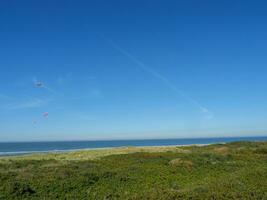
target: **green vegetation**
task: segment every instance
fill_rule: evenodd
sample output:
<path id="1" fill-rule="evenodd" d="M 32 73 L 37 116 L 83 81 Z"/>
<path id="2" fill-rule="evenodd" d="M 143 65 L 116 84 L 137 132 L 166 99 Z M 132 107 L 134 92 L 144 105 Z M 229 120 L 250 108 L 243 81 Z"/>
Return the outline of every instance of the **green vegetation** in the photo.
<path id="1" fill-rule="evenodd" d="M 137 199 L 160 199 L 164 200 L 183 199 L 267 199 L 267 142 L 234 142 L 234 143 L 203 146 L 165 147 L 149 147 L 137 148 L 131 147 L 108 149 L 71 152 L 67 153 L 40 154 L 12 157 L 6 157 L 0 158 L 0 199 L 78 199 Z"/>

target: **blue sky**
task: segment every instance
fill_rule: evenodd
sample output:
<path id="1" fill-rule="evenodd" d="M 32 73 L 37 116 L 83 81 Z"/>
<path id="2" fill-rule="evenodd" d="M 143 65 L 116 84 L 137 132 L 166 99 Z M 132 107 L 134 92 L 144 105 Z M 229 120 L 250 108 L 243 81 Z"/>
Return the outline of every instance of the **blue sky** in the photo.
<path id="1" fill-rule="evenodd" d="M 119 1 L 115 0 L 81 1 L 16 1 L 2 0 L 0 6 L 0 141 L 53 140 L 113 139 L 152 138 L 244 136 L 267 135 L 267 62 L 266 58 L 267 46 L 267 17 L 265 1 L 194 1 L 190 0 L 170 1 Z M 41 88 L 34 84 L 39 81 L 43 83 Z M 48 117 L 42 116 L 45 111 L 49 113 Z"/>

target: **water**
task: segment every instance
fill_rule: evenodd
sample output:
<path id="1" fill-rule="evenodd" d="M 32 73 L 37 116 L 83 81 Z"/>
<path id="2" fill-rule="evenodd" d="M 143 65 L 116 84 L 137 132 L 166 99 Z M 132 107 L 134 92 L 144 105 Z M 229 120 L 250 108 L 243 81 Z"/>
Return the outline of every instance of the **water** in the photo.
<path id="1" fill-rule="evenodd" d="M 236 141 L 267 141 L 267 136 L 263 137 L 236 137 L 214 138 L 205 138 L 183 139 L 159 139 L 137 140 L 121 140 L 99 141 L 72 141 L 50 142 L 10 142 L 0 143 L 0 156 L 11 155 L 26 154 L 30 153 L 47 152 L 53 152 L 68 151 L 82 149 L 104 148 L 111 147 L 134 146 L 156 146 L 179 145 L 203 144 L 222 143 Z"/>

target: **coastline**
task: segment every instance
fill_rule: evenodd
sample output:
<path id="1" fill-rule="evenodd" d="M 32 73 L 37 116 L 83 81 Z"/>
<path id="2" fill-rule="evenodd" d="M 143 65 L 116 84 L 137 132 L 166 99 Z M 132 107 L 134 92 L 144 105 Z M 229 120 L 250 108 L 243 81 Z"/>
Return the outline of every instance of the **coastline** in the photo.
<path id="1" fill-rule="evenodd" d="M 197 145 L 222 144 L 231 142 L 244 141 L 267 141 L 267 136 L 259 136 L 257 137 L 237 137 L 215 138 L 196 138 L 159 139 L 130 140 L 96 141 L 71 141 L 31 142 L 0 142 L 0 157 L 15 156 L 20 156 L 36 154 L 62 153 L 66 153 L 78 151 L 88 151 L 95 150 L 110 149 L 132 147 L 141 148 L 148 147 L 152 148 L 161 147 L 171 147 L 175 146 L 180 147 L 184 146 Z"/>
<path id="2" fill-rule="evenodd" d="M 180 151 L 186 154 L 187 150 L 183 149 L 183 147 L 187 147 L 198 146 L 198 147 L 205 146 L 220 144 L 226 144 L 224 143 L 210 143 L 208 144 L 194 144 L 172 145 L 168 145 L 146 146 L 131 146 L 111 147 L 89 148 L 82 149 L 60 150 L 47 151 L 25 152 L 11 152 L 11 154 L 7 154 L 10 152 L 6 152 L 6 154 L 1 154 L 0 152 L 0 160 L 11 159 L 43 159 L 45 158 L 50 159 L 51 157 L 58 158 L 66 156 L 71 157 L 79 156 L 77 157 L 79 158 L 84 156 L 84 159 L 88 159 L 86 158 L 93 159 L 103 157 L 110 155 L 123 154 L 142 152 L 148 152 L 154 153 L 152 152 Z"/>

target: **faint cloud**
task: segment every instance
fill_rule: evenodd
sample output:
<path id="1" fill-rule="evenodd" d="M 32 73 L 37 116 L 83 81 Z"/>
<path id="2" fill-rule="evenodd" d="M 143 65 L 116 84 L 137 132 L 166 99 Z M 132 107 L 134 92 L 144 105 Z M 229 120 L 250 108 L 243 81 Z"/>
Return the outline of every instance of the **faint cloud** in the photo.
<path id="1" fill-rule="evenodd" d="M 61 85 L 65 82 L 64 78 L 60 77 L 57 78 L 57 82 L 60 86 Z"/>
<path id="2" fill-rule="evenodd" d="M 70 72 L 66 73 L 66 74 L 61 76 L 57 78 L 56 82 L 58 83 L 56 84 L 62 85 L 71 80 L 73 76 L 73 73 L 71 72 Z"/>
<path id="3" fill-rule="evenodd" d="M 10 100 L 12 98 L 10 97 L 9 96 L 4 94 L 0 94 L 0 100 Z"/>
<path id="4" fill-rule="evenodd" d="M 98 97 L 102 96 L 102 92 L 98 89 L 93 89 L 90 91 L 90 95 L 94 97 Z"/>
<path id="5" fill-rule="evenodd" d="M 214 118 L 214 114 L 212 112 L 209 111 L 204 113 L 205 114 L 205 118 L 208 120 L 210 120 Z"/>
<path id="6" fill-rule="evenodd" d="M 209 120 L 214 118 L 214 116 L 213 112 L 212 112 L 206 108 L 204 107 L 200 107 L 201 110 L 205 117 L 205 119 Z"/>
<path id="7" fill-rule="evenodd" d="M 76 112 L 78 113 L 74 113 L 75 117 L 77 117 L 77 119 L 87 121 L 94 121 L 95 119 L 95 117 L 86 113 L 80 112 Z"/>
<path id="8" fill-rule="evenodd" d="M 101 90 L 97 89 L 92 89 L 86 92 L 84 92 L 84 94 L 80 96 L 77 96 L 69 98 L 68 99 L 73 101 L 86 100 L 95 99 L 103 97 L 103 92 Z"/>
<path id="9" fill-rule="evenodd" d="M 34 98 L 31 97 L 24 101 L 20 102 L 11 103 L 6 105 L 1 108 L 3 108 L 11 110 L 21 109 L 34 108 L 43 106 L 49 102 L 51 100 L 46 99 Z"/>

